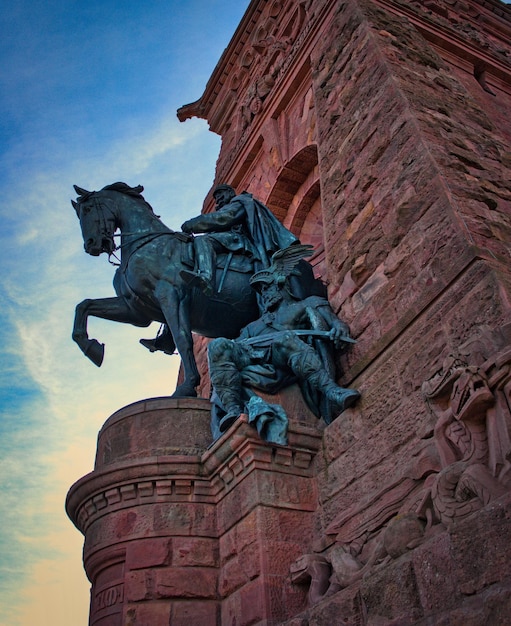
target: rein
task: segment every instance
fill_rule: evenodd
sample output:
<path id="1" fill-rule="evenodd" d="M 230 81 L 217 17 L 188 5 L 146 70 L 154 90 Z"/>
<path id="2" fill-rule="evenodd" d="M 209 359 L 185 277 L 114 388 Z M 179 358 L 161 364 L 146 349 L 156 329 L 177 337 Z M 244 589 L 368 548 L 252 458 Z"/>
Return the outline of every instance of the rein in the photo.
<path id="1" fill-rule="evenodd" d="M 130 252 L 125 263 L 126 268 L 132 255 L 138 251 L 147 244 L 159 237 L 165 235 L 174 237 L 179 240 L 186 243 L 192 241 L 193 237 L 185 233 L 176 232 L 171 230 L 169 231 L 165 231 L 154 233 L 144 233 L 140 234 L 136 233 L 122 233 L 114 234 L 113 237 L 118 237 L 122 236 L 129 237 L 137 236 L 135 240 L 130 242 L 126 242 L 115 247 L 114 253 L 115 252 L 127 246 L 137 242 L 137 240 L 144 240 L 131 251 Z M 120 266 L 120 263 L 114 263 L 109 260 L 112 265 Z"/>
<path id="2" fill-rule="evenodd" d="M 121 250 L 127 246 L 139 243 L 129 253 L 124 265 L 126 268 L 132 255 L 144 246 L 160 236 L 165 235 L 172 236 L 183 242 L 187 243 L 193 240 L 193 235 L 172 231 L 137 233 L 139 232 L 127 232 L 116 233 L 111 231 L 115 228 L 116 219 L 115 215 L 111 208 L 107 205 L 103 205 L 95 195 L 94 201 L 97 217 L 98 229 L 102 238 L 111 238 L 113 241 L 115 237 L 135 237 L 135 239 L 115 246 L 113 250 L 108 254 L 108 262 L 112 265 L 118 267 L 122 266 L 122 260 L 114 253 Z M 107 209 L 111 216 L 110 220 L 104 215 Z M 113 228 L 109 228 L 109 222 L 113 222 Z M 112 255 L 118 262 L 111 261 Z"/>
<path id="3" fill-rule="evenodd" d="M 126 268 L 132 255 L 142 248 L 144 246 L 152 241 L 158 237 L 167 234 L 169 235 L 173 233 L 162 232 L 160 233 L 145 233 L 139 235 L 136 233 L 124 233 L 114 234 L 113 237 L 125 236 L 131 236 L 138 235 L 134 241 L 130 242 L 126 242 L 115 247 L 114 252 L 121 250 L 128 245 L 131 245 L 139 240 L 144 240 L 132 250 L 130 252 L 127 258 L 125 264 Z M 120 259 L 116 256 L 114 257 L 119 260 L 119 263 L 114 263 L 110 261 L 110 255 L 109 257 L 109 261 L 112 265 L 119 266 L 121 265 Z"/>

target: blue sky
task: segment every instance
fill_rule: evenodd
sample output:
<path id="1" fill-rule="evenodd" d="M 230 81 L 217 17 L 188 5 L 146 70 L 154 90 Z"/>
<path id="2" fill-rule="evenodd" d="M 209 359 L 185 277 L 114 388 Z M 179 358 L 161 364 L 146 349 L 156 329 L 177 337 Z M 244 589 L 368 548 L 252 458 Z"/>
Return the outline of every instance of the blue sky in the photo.
<path id="1" fill-rule="evenodd" d="M 0 72 L 0 263 L 0 335 L 1 339 L 0 410 L 0 626 L 85 626 L 88 618 L 88 584 L 81 563 L 82 537 L 64 514 L 64 499 L 69 486 L 93 467 L 97 431 L 111 413 L 130 402 L 173 392 L 179 358 L 147 353 L 137 342 L 141 336 L 151 337 L 158 327 L 145 330 L 92 319 L 90 334 L 106 344 L 105 363 L 99 370 L 89 362 L 70 339 L 75 304 L 84 298 L 112 296 L 113 269 L 105 259 L 85 256 L 79 225 L 69 201 L 75 197 L 72 184 L 93 190 L 118 181 L 145 185 L 145 197 L 171 228 L 178 228 L 184 220 L 199 213 L 213 179 L 220 141 L 203 120 L 177 121 L 176 109 L 198 98 L 250 1 L 246 0 L 128 1 L 18 0 L 1 7 Z"/>
<path id="2" fill-rule="evenodd" d="M 250 0 L 122 0 L 17 0 L 2 5 L 0 51 L 0 298 L 0 399 L 0 626 L 84 626 L 88 620 L 88 585 L 81 563 L 82 537 L 66 517 L 63 504 L 69 486 L 93 468 L 97 432 L 109 415 L 120 407 L 143 398 L 171 394 L 180 360 L 146 352 L 137 342 L 141 336 L 150 337 L 158 328 L 143 330 L 98 320 L 90 321 L 91 335 L 106 343 L 105 363 L 99 370 L 84 357 L 70 337 L 75 304 L 85 298 L 111 296 L 113 269 L 105 259 L 85 256 L 78 223 L 69 201 L 75 197 L 72 184 L 94 190 L 117 181 L 145 185 L 145 197 L 172 229 L 200 211 L 203 199 L 212 184 L 220 142 L 201 119 L 178 123 L 176 109 L 200 97 L 208 79 L 248 5 Z"/>

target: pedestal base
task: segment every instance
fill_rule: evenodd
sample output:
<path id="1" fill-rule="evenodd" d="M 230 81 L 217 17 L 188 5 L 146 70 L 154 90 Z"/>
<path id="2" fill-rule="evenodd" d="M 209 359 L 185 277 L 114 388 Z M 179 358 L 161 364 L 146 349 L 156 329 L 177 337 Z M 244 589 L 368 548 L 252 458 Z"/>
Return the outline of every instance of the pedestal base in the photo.
<path id="1" fill-rule="evenodd" d="M 303 422 L 290 422 L 289 447 L 265 443 L 246 422 L 239 420 L 212 446 L 209 432 L 210 404 L 207 400 L 159 398 L 141 402 L 121 409 L 109 418 L 99 434 L 95 470 L 71 486 L 66 506 L 69 517 L 85 536 L 84 565 L 91 584 L 90 626 L 163 626 L 194 623 L 204 626 L 234 623 L 277 623 L 305 609 L 305 591 L 290 585 L 289 565 L 310 547 L 312 532 L 312 514 L 316 507 L 316 492 L 312 477 L 312 461 L 321 441 L 321 431 Z"/>

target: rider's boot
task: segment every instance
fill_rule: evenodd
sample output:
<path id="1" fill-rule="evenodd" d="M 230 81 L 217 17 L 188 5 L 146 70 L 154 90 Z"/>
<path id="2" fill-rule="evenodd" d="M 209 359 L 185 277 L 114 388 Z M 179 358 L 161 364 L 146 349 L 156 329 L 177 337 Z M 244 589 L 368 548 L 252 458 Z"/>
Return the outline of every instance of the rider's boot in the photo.
<path id="1" fill-rule="evenodd" d="M 199 269 L 198 271 L 182 270 L 179 273 L 181 278 L 186 282 L 188 287 L 195 287 L 199 289 L 207 296 L 213 295 L 213 289 L 211 285 L 211 277 Z"/>
<path id="2" fill-rule="evenodd" d="M 356 390 L 343 388 L 337 385 L 328 374 L 323 365 L 319 357 L 311 346 L 304 345 L 304 349 L 299 352 L 292 355 L 289 360 L 289 365 L 298 378 L 305 381 L 313 388 L 318 390 L 326 396 L 336 407 L 340 413 L 354 405 L 360 397 L 360 393 Z"/>
<path id="3" fill-rule="evenodd" d="M 219 429 L 221 433 L 225 432 L 240 416 L 243 413 L 244 409 L 237 394 L 232 392 L 232 390 L 228 387 L 221 388 L 223 387 L 215 386 L 215 390 L 222 403 L 222 405 L 226 413 L 219 421 Z"/>
<path id="4" fill-rule="evenodd" d="M 244 411 L 244 407 L 242 399 L 242 385 L 240 371 L 231 363 L 216 363 L 212 368 L 210 360 L 210 379 L 215 392 L 219 399 L 226 414 L 219 420 L 219 430 L 223 433 L 233 424 Z"/>
<path id="5" fill-rule="evenodd" d="M 167 325 L 164 325 L 162 331 L 153 339 L 140 339 L 139 342 L 151 352 L 160 351 L 170 355 L 174 354 L 176 347 L 171 333 Z"/>
<path id="6" fill-rule="evenodd" d="M 355 405 L 360 397 L 360 393 L 354 389 L 343 388 L 337 385 L 329 378 L 325 371 L 316 374 L 318 376 L 309 378 L 309 382 L 317 387 L 338 409 L 341 412 Z"/>
<path id="7" fill-rule="evenodd" d="M 196 287 L 203 291 L 208 296 L 213 295 L 214 290 L 213 279 L 216 260 L 216 255 L 211 243 L 207 236 L 197 237 L 194 240 L 196 260 L 196 265 L 197 269 L 195 271 L 185 270 L 180 271 L 180 277 L 186 282 L 189 287 Z"/>

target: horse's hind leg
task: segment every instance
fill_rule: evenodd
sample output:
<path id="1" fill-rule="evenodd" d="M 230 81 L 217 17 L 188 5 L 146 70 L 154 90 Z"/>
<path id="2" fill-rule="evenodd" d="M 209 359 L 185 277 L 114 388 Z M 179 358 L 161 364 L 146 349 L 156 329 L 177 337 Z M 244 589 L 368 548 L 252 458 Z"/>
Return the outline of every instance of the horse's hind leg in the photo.
<path id="1" fill-rule="evenodd" d="M 123 323 L 128 323 L 137 326 L 147 326 L 152 322 L 145 317 L 136 315 L 128 306 L 123 298 L 117 297 L 110 298 L 92 299 L 87 299 L 83 301 L 76 306 L 75 316 L 72 337 L 87 357 L 96 365 L 100 367 L 102 363 L 104 355 L 104 344 L 99 343 L 96 339 L 89 339 L 87 329 L 87 322 L 89 315 L 100 318 Z"/>

